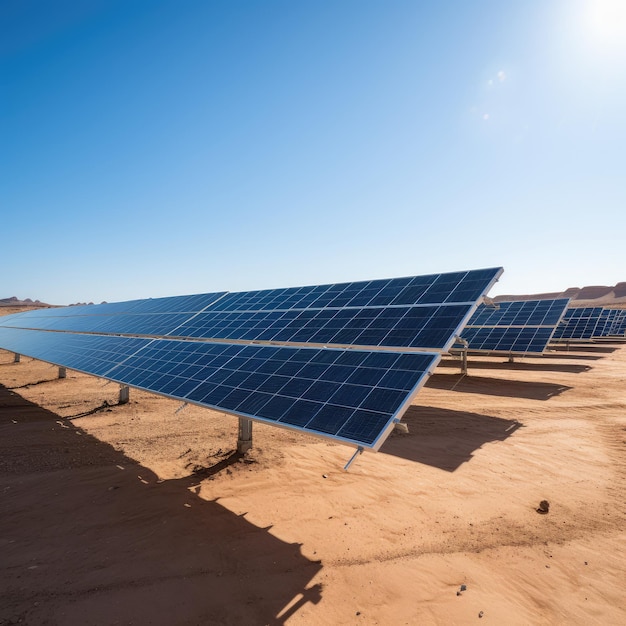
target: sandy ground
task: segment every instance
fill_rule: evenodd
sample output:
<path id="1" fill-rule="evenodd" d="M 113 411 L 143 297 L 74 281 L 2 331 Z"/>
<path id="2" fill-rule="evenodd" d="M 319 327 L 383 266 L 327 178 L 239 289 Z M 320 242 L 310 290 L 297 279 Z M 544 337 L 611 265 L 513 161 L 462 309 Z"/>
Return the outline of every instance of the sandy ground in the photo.
<path id="1" fill-rule="evenodd" d="M 177 413 L 178 403 L 132 389 L 130 404 L 117 406 L 117 386 L 74 372 L 60 380 L 54 367 L 25 357 L 15 365 L 12 354 L 0 351 L 0 624 L 101 625 L 302 624 L 626 624 L 626 345 L 606 344 L 552 352 L 544 357 L 509 363 L 502 357 L 470 357 L 469 376 L 460 375 L 457 361 L 444 361 L 404 418 L 410 434 L 394 433 L 378 454 L 364 453 L 346 473 L 342 469 L 353 449 L 268 426 L 254 424 L 255 448 L 243 459 L 234 455 L 237 419 L 190 405 Z M 549 514 L 539 514 L 536 509 L 544 498 L 550 503 Z"/>

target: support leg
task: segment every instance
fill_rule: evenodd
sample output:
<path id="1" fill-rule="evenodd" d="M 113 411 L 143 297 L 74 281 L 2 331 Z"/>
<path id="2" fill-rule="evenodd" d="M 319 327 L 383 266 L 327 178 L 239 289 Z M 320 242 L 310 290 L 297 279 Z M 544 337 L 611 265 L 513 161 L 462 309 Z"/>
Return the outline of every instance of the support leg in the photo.
<path id="1" fill-rule="evenodd" d="M 128 386 L 124 385 L 120 387 L 119 396 L 119 401 L 118 399 L 119 404 L 125 404 L 129 402 L 129 391 L 130 391 Z"/>
<path id="2" fill-rule="evenodd" d="M 61 379 L 65 379 L 67 375 L 66 370 L 66 368 L 62 366 L 60 366 L 58 370 L 58 378 Z"/>
<path id="3" fill-rule="evenodd" d="M 461 353 L 461 362 L 462 360 L 461 369 L 461 373 L 466 375 L 468 373 L 467 356 L 467 349 L 463 349 Z"/>
<path id="4" fill-rule="evenodd" d="M 245 454 L 248 450 L 252 448 L 252 420 L 243 417 L 239 417 L 238 437 L 237 446 L 237 452 L 240 454 Z"/>
<path id="5" fill-rule="evenodd" d="M 21 355 L 18 353 L 14 353 L 14 363 L 19 363 L 21 358 Z"/>

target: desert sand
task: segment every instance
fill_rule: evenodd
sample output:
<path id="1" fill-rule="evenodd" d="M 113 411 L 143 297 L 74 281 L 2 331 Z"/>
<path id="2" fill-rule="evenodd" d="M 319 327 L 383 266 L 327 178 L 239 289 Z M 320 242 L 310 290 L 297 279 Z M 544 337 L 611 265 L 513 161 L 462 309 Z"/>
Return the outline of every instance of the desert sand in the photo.
<path id="1" fill-rule="evenodd" d="M 604 344 L 557 349 L 540 358 L 525 358 L 510 364 L 504 357 L 469 357 L 469 375 L 462 376 L 457 361 L 445 360 L 404 417 L 410 433 L 394 432 L 379 453 L 363 453 L 347 472 L 342 469 L 354 449 L 255 422 L 254 447 L 243 459 L 235 455 L 237 419 L 191 405 L 178 412 L 178 402 L 131 389 L 131 403 L 117 406 L 118 386 L 69 370 L 67 379 L 58 379 L 55 367 L 26 357 L 14 364 L 12 354 L 0 351 L 0 513 L 0 624 L 103 625 L 287 624 L 291 625 L 416 624 L 626 624 L 626 344 Z M 542 499 L 549 501 L 549 513 L 536 512 Z"/>

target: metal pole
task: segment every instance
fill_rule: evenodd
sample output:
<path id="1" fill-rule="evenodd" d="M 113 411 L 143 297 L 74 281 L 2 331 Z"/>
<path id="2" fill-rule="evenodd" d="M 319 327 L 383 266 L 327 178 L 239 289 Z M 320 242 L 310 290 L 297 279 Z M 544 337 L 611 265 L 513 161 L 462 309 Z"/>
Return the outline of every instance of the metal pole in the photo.
<path id="1" fill-rule="evenodd" d="M 467 356 L 467 348 L 464 348 L 461 353 L 462 364 L 461 369 L 461 373 L 466 375 L 468 373 Z"/>
<path id="2" fill-rule="evenodd" d="M 14 353 L 14 363 L 19 363 L 20 361 L 21 355 L 18 353 Z"/>
<path id="3" fill-rule="evenodd" d="M 344 470 L 347 471 L 355 460 L 359 456 L 363 453 L 364 449 L 363 447 L 359 446 L 355 452 L 349 460 L 344 467 Z"/>
<path id="4" fill-rule="evenodd" d="M 60 366 L 58 370 L 58 378 L 61 379 L 65 379 L 67 375 L 66 372 L 66 367 Z"/>
<path id="5" fill-rule="evenodd" d="M 238 437 L 237 446 L 237 452 L 240 454 L 245 454 L 248 450 L 252 448 L 253 443 L 252 438 L 252 420 L 244 417 L 239 417 Z"/>
<path id="6" fill-rule="evenodd" d="M 125 404 L 129 402 L 129 387 L 124 385 L 123 384 L 120 388 L 119 395 L 119 401 L 118 399 L 119 404 Z"/>

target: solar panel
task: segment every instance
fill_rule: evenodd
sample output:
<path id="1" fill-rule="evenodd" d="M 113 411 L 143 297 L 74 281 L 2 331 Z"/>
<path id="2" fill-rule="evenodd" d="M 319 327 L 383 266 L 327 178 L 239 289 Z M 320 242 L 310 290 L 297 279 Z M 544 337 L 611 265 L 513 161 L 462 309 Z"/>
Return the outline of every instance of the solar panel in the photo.
<path id="1" fill-rule="evenodd" d="M 472 352 L 501 353 L 527 355 L 533 354 L 542 355 L 550 340 L 555 328 L 543 328 L 539 327 L 525 328 L 494 328 L 467 328 L 463 330 L 462 336 L 468 343 L 468 350 Z"/>
<path id="2" fill-rule="evenodd" d="M 130 337 L 109 336 L 24 330 L 0 327 L 0 346 L 7 350 L 78 371 L 102 377 L 112 368 L 139 350 L 152 340 Z"/>
<path id="3" fill-rule="evenodd" d="M 220 311 L 203 312 L 183 324 L 169 334 L 185 337 L 310 344 L 365 347 L 374 346 L 405 347 L 435 350 L 443 350 L 447 342 L 468 315 L 473 305 L 456 305 L 426 306 L 410 306 L 376 307 L 273 310 L 232 312 Z"/>
<path id="4" fill-rule="evenodd" d="M 594 333 L 602 312 L 602 307 L 576 307 L 567 309 L 564 316 L 563 321 L 557 328 L 553 336 L 553 340 L 591 340 Z"/>
<path id="5" fill-rule="evenodd" d="M 179 296 L 92 305 L 85 305 L 39 309 L 0 318 L 0 325 L 18 328 L 39 329 L 80 332 L 96 332 L 122 334 L 138 334 L 157 335 L 166 334 L 196 313 L 202 310 L 223 296 L 224 292 L 184 296 Z M 147 329 L 151 332 L 141 332 Z"/>
<path id="6" fill-rule="evenodd" d="M 134 386 L 239 415 L 335 438 L 345 442 L 376 449 L 378 441 L 393 424 L 394 419 L 411 398 L 439 360 L 440 355 L 431 353 L 413 353 L 265 346 L 172 340 L 157 340 L 139 354 L 131 357 L 108 373 L 107 377 Z"/>
<path id="7" fill-rule="evenodd" d="M 485 294 L 501 273 L 501 268 L 432 275 L 307 287 L 181 297 L 77 307 L 73 316 L 65 309 L 53 309 L 44 316 L 33 315 L 0 323 L 22 328 L 185 338 L 362 347 L 399 347 L 435 351 L 446 351 L 457 333 L 476 306 L 476 301 Z"/>
<path id="8" fill-rule="evenodd" d="M 0 345 L 12 351 L 176 399 L 242 416 L 377 450 L 397 419 L 440 359 L 440 354 L 421 352 L 371 351 L 252 345 L 91 335 L 0 328 Z"/>
<path id="9" fill-rule="evenodd" d="M 601 338 L 608 337 L 610 333 L 610 330 L 619 310 L 615 309 L 603 308 L 599 319 L 593 334 L 592 338 Z"/>
<path id="10" fill-rule="evenodd" d="M 617 310 L 617 313 L 613 322 L 609 330 L 609 336 L 622 337 L 626 335 L 626 310 Z"/>
<path id="11" fill-rule="evenodd" d="M 501 302 L 495 307 L 480 305 L 460 335 L 467 343 L 467 350 L 474 352 L 517 354 L 542 354 L 547 346 L 566 309 L 569 299 L 547 299 L 543 300 L 532 300 Z"/>
<path id="12" fill-rule="evenodd" d="M 433 275 L 283 289 L 200 295 L 53 309 L 0 318 L 0 346 L 12 351 L 131 386 L 237 415 L 326 437 L 357 446 L 377 449 L 440 359 L 483 297 L 502 273 L 500 268 Z"/>

